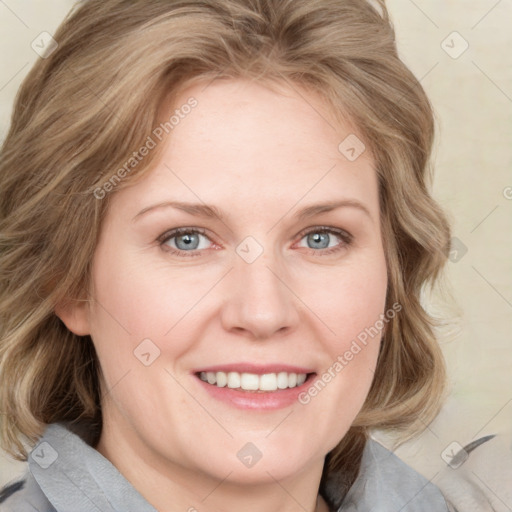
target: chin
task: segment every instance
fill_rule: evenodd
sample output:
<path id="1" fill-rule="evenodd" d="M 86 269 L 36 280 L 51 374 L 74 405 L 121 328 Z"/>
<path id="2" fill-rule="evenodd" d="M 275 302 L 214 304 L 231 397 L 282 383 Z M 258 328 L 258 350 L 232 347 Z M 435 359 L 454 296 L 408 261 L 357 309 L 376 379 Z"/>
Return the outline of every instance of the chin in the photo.
<path id="1" fill-rule="evenodd" d="M 232 440 L 230 449 L 217 451 L 208 457 L 208 464 L 204 464 L 205 460 L 200 461 L 204 471 L 216 479 L 222 480 L 226 479 L 233 483 L 258 485 L 287 479 L 295 476 L 305 470 L 313 464 L 323 466 L 326 450 L 298 439 L 297 442 L 289 442 L 294 439 L 288 436 L 288 443 L 283 443 L 277 438 L 273 441 L 265 438 L 269 432 L 264 432 L 260 436 L 252 435 L 253 441 L 249 441 L 247 435 L 241 436 L 245 441 L 236 441 Z M 315 435 L 309 439 L 319 438 Z"/>

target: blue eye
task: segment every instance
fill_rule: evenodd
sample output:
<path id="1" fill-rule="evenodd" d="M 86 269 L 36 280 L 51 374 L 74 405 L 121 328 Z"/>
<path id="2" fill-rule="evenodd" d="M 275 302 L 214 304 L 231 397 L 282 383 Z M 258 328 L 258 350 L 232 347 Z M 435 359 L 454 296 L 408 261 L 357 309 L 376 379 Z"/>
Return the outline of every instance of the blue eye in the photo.
<path id="1" fill-rule="evenodd" d="M 164 249 L 164 250 L 176 255 L 185 257 L 200 256 L 203 250 L 208 248 L 208 242 L 201 244 L 203 238 L 211 242 L 204 229 L 197 228 L 178 228 L 165 233 L 158 238 L 158 242 Z M 314 227 L 300 233 L 300 240 L 306 239 L 307 247 L 316 255 L 327 255 L 341 250 L 349 246 L 352 242 L 353 236 L 344 230 L 328 227 Z M 338 243 L 331 244 L 338 239 Z"/>
<path id="2" fill-rule="evenodd" d="M 205 233 L 205 231 L 197 228 L 178 228 L 166 233 L 159 239 L 160 244 L 166 246 L 166 249 L 175 254 L 187 256 L 197 256 L 201 254 L 191 251 L 198 251 L 206 247 L 200 247 L 200 237 L 208 238 Z M 182 253 L 193 252 L 190 254 L 184 254 Z"/>
<path id="3" fill-rule="evenodd" d="M 320 255 L 332 254 L 348 246 L 352 243 L 353 237 L 347 232 L 343 230 L 327 227 L 317 227 L 301 233 L 301 240 L 306 238 L 307 248 L 312 249 Z M 336 240 L 336 238 L 341 240 L 341 243 L 331 245 L 331 242 Z"/>

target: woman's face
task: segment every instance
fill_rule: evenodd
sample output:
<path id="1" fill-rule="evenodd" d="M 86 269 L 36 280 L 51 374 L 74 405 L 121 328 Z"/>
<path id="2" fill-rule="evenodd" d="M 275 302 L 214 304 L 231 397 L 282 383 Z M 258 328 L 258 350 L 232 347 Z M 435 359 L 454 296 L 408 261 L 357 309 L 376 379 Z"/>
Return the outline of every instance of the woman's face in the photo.
<path id="1" fill-rule="evenodd" d="M 71 329 L 92 335 L 104 377 L 103 407 L 104 435 L 116 439 L 118 444 L 161 471 L 181 470 L 244 483 L 285 478 L 314 466 L 321 467 L 325 455 L 342 439 L 359 411 L 371 385 L 378 354 L 385 306 L 387 274 L 380 229 L 377 177 L 371 155 L 355 142 L 353 127 L 336 124 L 322 100 L 308 91 L 283 85 L 279 93 L 252 82 L 218 80 L 189 87 L 163 116 L 167 120 L 193 96 L 198 105 L 183 109 L 166 142 L 151 135 L 155 143 L 165 144 L 163 159 L 138 182 L 113 194 L 94 259 L 89 305 L 66 322 Z"/>

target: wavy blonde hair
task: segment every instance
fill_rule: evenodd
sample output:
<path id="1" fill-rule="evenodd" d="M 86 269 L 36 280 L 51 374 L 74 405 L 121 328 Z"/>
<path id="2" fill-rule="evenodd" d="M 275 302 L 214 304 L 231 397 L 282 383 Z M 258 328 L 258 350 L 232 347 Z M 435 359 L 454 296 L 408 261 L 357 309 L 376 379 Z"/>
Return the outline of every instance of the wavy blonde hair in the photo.
<path id="1" fill-rule="evenodd" d="M 348 474 L 343 484 L 348 487 L 354 478 L 369 428 L 399 429 L 410 432 L 420 430 L 437 415 L 445 380 L 443 359 L 435 337 L 435 323 L 419 302 L 422 290 L 436 282 L 446 259 L 451 234 L 446 218 L 430 194 L 430 156 L 434 134 L 433 111 L 421 85 L 397 55 L 394 30 L 383 1 L 343 0 L 89 0 L 78 5 L 54 34 L 59 47 L 47 58 L 38 60 L 23 83 L 16 101 L 10 129 L 0 154 L 0 430 L 2 447 L 20 461 L 27 458 L 26 442 L 33 445 L 48 423 L 87 421 L 98 437 L 101 429 L 99 378 L 100 369 L 91 338 L 73 335 L 55 315 L 55 307 L 67 300 L 82 299 L 90 277 L 90 266 L 110 195 L 99 201 L 93 192 L 102 186 L 146 140 L 158 121 L 159 106 L 197 79 L 240 78 L 302 85 L 320 93 L 337 117 L 353 121 L 375 159 L 379 181 L 382 227 L 389 277 L 387 308 L 398 301 L 403 311 L 389 322 L 383 338 L 374 381 L 365 403 L 352 428 L 326 459 L 322 487 L 341 484 L 333 475 Z M 160 154 L 158 146 L 118 184 L 116 191 L 144 174 Z"/>

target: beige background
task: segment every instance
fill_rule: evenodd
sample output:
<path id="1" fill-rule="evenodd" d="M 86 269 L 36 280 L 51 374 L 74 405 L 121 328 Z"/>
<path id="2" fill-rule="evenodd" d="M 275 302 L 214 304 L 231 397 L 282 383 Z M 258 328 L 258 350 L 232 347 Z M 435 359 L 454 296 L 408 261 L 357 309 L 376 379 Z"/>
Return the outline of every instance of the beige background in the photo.
<path id="1" fill-rule="evenodd" d="M 512 421 L 512 146 L 512 64 L 510 58 L 512 43 L 512 2 L 505 0 L 390 0 L 388 4 L 396 26 L 399 50 L 403 58 L 423 84 L 437 112 L 439 134 L 436 149 L 435 196 L 447 210 L 452 221 L 457 250 L 448 266 L 447 275 L 461 314 L 459 320 L 452 316 L 455 311 L 434 298 L 429 307 L 452 318 L 451 327 L 444 334 L 443 348 L 447 359 L 451 385 L 449 399 L 438 419 L 430 425 L 421 437 L 400 447 L 396 453 L 429 478 L 434 478 L 447 467 L 442 457 L 443 450 L 454 441 L 463 445 L 486 434 L 499 433 L 509 452 L 502 457 L 511 457 Z M 0 3 L 0 138 L 5 136 L 16 91 L 37 56 L 30 44 L 42 31 L 53 32 L 73 3 L 69 0 L 6 0 Z M 24 467 L 0 457 L 0 484 L 12 480 Z M 503 485 L 512 485 L 512 480 L 507 484 L 489 485 L 490 491 L 512 511 L 512 501 L 508 502 Z M 459 56 L 467 43 L 468 49 Z"/>

